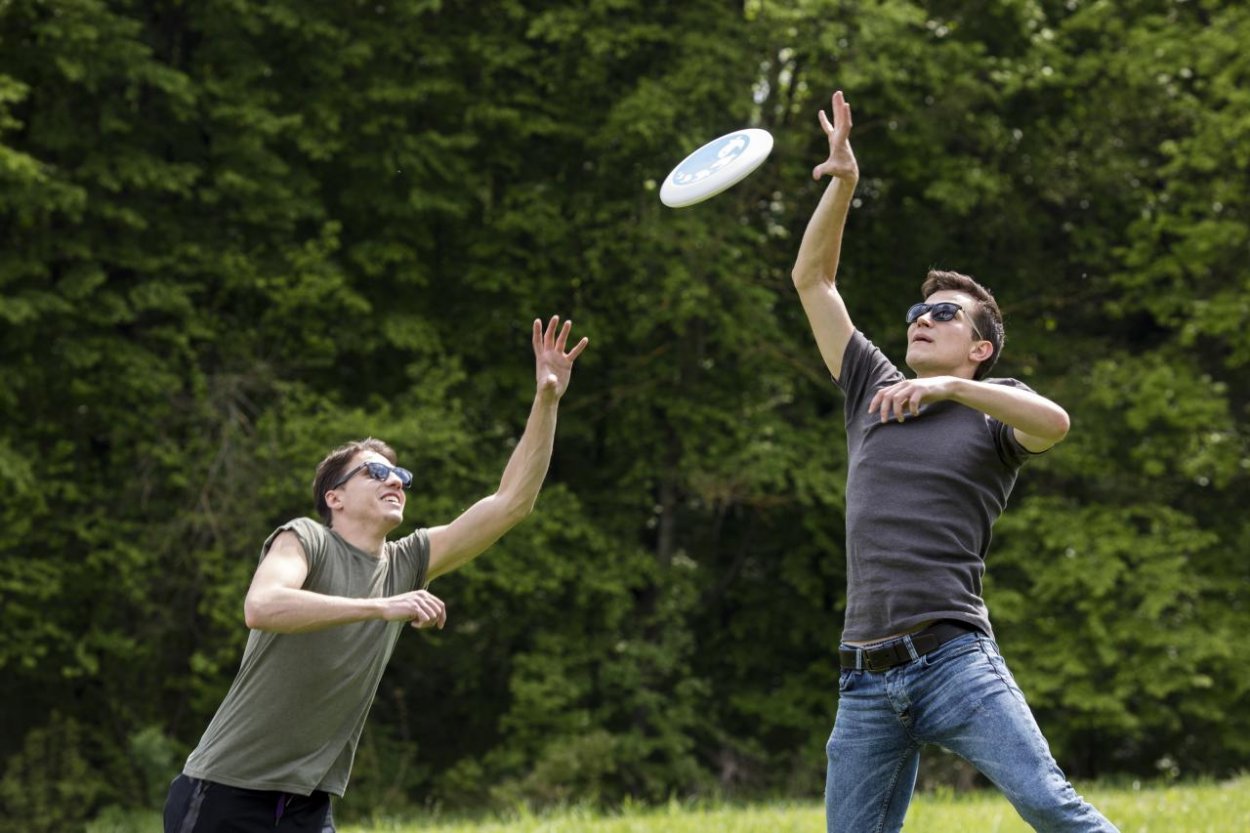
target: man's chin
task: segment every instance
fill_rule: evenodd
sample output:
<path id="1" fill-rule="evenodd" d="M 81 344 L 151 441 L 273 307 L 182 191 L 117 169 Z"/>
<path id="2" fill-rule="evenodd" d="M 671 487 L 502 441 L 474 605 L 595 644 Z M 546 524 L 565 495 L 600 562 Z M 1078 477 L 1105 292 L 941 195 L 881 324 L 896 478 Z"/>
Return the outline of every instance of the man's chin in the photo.
<path id="1" fill-rule="evenodd" d="M 403 515 L 404 511 L 402 507 L 388 510 L 383 517 L 384 521 L 387 525 L 387 532 L 392 530 L 403 522 Z"/>
<path id="2" fill-rule="evenodd" d="M 905 358 L 905 362 L 909 369 L 918 376 L 922 376 L 927 373 L 931 374 L 945 372 L 940 362 L 936 361 L 934 356 L 926 356 L 922 345 L 920 349 L 909 348 Z"/>

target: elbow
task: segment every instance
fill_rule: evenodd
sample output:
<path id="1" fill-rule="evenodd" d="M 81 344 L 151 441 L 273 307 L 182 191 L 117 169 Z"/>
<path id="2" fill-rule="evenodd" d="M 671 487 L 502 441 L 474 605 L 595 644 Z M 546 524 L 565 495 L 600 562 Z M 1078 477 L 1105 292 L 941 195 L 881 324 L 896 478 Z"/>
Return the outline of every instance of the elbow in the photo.
<path id="1" fill-rule="evenodd" d="M 244 622 L 249 629 L 256 630 L 275 630 L 270 608 L 258 594 L 250 593 L 246 596 L 244 603 Z"/>
<path id="2" fill-rule="evenodd" d="M 533 511 L 537 501 L 537 493 L 533 494 L 519 494 L 503 495 L 502 505 L 503 509 L 503 524 L 506 529 L 510 529 L 528 517 Z"/>
<path id="3" fill-rule="evenodd" d="M 517 500 L 509 504 L 506 513 L 506 522 L 509 528 L 515 526 L 527 518 L 533 511 L 536 504 L 536 497 L 526 500 Z"/>
<path id="4" fill-rule="evenodd" d="M 256 630 L 263 630 L 263 616 L 259 605 L 249 596 L 245 601 L 244 606 L 244 620 L 245 624 L 249 629 Z"/>
<path id="5" fill-rule="evenodd" d="M 1070 429 L 1070 419 L 1067 413 L 1059 408 L 1056 413 L 1052 414 L 1043 431 L 1040 427 L 1033 435 L 1041 440 L 1045 448 L 1049 448 L 1059 443 L 1065 439 Z"/>
<path id="6" fill-rule="evenodd" d="M 1058 407 L 1035 419 L 1028 428 L 1017 428 L 1016 437 L 1027 450 L 1034 453 L 1042 453 L 1065 439 L 1070 428 L 1070 418 L 1064 410 Z"/>
<path id="7" fill-rule="evenodd" d="M 798 292 L 803 293 L 816 288 L 832 289 L 835 285 L 836 275 L 827 273 L 822 270 L 814 270 L 810 268 L 803 268 L 796 265 L 791 274 L 792 283 Z"/>
<path id="8" fill-rule="evenodd" d="M 1071 427 L 1070 418 L 1066 411 L 1061 408 L 1059 408 L 1054 421 L 1053 431 L 1054 429 L 1053 442 L 1057 443 L 1065 439 Z"/>

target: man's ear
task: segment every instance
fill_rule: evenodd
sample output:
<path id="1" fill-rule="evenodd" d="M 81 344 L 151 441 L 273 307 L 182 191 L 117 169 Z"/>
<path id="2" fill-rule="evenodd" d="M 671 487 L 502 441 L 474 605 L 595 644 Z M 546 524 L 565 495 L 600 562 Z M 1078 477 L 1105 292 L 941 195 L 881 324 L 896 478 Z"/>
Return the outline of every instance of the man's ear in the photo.
<path id="1" fill-rule="evenodd" d="M 333 489 L 326 492 L 324 496 L 325 503 L 330 510 L 341 509 L 343 506 L 343 502 L 341 497 L 336 490 Z"/>
<path id="2" fill-rule="evenodd" d="M 980 340 L 974 343 L 969 355 L 971 359 L 978 363 L 984 362 L 992 356 L 994 352 L 994 347 L 993 343 L 987 340 Z"/>
<path id="3" fill-rule="evenodd" d="M 968 352 L 968 358 L 980 364 L 994 354 L 994 342 L 982 338 L 980 341 L 973 341 L 973 345 Z"/>

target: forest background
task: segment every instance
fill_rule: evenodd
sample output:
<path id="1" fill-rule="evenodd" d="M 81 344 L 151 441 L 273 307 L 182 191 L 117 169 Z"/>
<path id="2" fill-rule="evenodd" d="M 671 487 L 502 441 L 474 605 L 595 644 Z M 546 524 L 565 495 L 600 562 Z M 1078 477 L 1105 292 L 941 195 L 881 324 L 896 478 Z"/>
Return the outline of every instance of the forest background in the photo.
<path id="1" fill-rule="evenodd" d="M 165 0 L 0 0 L 0 714 L 0 828 L 62 829 L 109 806 L 154 807 L 231 682 L 246 635 L 240 604 L 263 539 L 278 522 L 311 512 L 311 470 L 329 447 L 370 434 L 388 439 L 417 476 L 403 529 L 444 522 L 494 487 L 533 396 L 529 322 L 558 312 L 591 338 L 563 406 L 555 456 L 536 514 L 473 565 L 432 588 L 449 603 L 448 628 L 402 638 L 374 705 L 343 812 L 692 795 L 819 797 L 836 696 L 836 649 L 844 603 L 844 441 L 840 397 L 823 368 L 789 280 L 798 240 L 823 187 L 808 174 L 828 150 L 815 118 L 836 88 L 848 91 L 862 177 L 847 233 L 839 284 L 858 325 L 892 356 L 903 354 L 903 315 L 930 266 L 969 272 L 994 288 L 1006 315 L 1008 345 L 996 373 L 1020 378 L 1072 413 L 1069 440 L 1027 466 L 995 535 L 985 590 L 999 639 L 1062 764 L 1073 777 L 1228 775 L 1250 766 L 1250 628 L 1247 487 L 1250 482 L 1250 5 L 1202 0 L 843 0 L 643 2 L 639 0 Z M 693 147 L 743 125 L 771 130 L 777 143 L 767 164 L 735 189 L 692 209 L 663 208 L 657 183 Z"/>

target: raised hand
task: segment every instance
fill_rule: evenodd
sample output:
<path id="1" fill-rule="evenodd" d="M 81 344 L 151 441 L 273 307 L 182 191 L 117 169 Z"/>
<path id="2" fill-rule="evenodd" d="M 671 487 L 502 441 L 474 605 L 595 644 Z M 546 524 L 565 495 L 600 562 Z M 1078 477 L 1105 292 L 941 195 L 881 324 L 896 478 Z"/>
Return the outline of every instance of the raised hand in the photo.
<path id="1" fill-rule="evenodd" d="M 572 321 L 566 321 L 561 329 L 559 316 L 553 316 L 544 331 L 541 321 L 537 318 L 533 323 L 533 334 L 532 339 L 536 362 L 536 377 L 539 393 L 560 398 L 568 387 L 573 363 L 589 343 L 585 336 L 569 351 L 565 351 L 572 325 Z"/>
<path id="2" fill-rule="evenodd" d="M 827 160 L 812 169 L 812 178 L 818 180 L 825 174 L 836 178 L 858 180 L 858 166 L 849 141 L 849 136 L 852 125 L 852 117 L 849 103 L 845 99 L 842 91 L 837 91 L 832 97 L 831 104 L 832 122 L 823 110 L 819 112 L 819 120 L 822 128 L 829 140 L 830 154 Z"/>

